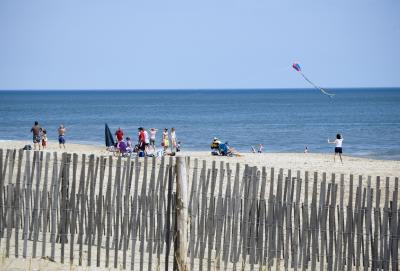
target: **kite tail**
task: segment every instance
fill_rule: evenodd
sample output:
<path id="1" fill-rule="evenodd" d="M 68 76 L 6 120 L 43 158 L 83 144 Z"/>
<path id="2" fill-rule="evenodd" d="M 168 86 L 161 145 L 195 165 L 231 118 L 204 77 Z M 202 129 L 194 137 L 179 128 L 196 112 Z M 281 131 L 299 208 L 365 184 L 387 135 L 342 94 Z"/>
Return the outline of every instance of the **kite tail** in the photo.
<path id="1" fill-rule="evenodd" d="M 332 94 L 327 92 L 322 88 L 316 85 L 311 81 L 301 72 L 300 73 L 307 82 L 308 82 L 317 89 L 318 89 L 324 94 L 330 97 L 331 98 L 333 98 L 335 95 L 336 94 Z"/>

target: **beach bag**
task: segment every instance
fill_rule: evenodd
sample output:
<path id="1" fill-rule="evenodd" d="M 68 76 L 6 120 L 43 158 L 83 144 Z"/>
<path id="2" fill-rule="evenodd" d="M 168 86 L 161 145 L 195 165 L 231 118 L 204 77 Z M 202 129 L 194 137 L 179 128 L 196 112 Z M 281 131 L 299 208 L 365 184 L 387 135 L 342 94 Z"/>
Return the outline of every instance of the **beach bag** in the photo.
<path id="1" fill-rule="evenodd" d="M 25 145 L 23 148 L 23 150 L 32 150 L 32 149 L 31 145 Z"/>

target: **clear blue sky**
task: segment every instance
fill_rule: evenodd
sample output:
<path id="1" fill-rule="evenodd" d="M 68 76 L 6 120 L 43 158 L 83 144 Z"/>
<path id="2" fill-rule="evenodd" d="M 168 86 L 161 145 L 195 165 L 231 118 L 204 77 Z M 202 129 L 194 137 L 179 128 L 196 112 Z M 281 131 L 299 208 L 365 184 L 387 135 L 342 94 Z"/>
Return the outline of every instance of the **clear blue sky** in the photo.
<path id="1" fill-rule="evenodd" d="M 290 67 L 292 61 L 299 61 L 305 73 L 316 83 L 326 87 L 400 87 L 400 0 L 278 0 L 70 0 L 66 1 L 46 0 L 0 0 L 0 89 L 129 89 L 214 88 L 274 88 L 309 87 Z"/>

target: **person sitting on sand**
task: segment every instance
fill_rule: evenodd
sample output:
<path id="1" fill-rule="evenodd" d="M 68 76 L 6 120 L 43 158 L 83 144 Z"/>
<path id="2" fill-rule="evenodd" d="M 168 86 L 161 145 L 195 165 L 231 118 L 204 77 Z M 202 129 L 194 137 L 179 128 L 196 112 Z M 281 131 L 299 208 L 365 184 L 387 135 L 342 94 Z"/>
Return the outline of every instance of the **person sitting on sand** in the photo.
<path id="1" fill-rule="evenodd" d="M 343 139 L 341 135 L 342 134 L 338 134 L 337 133 L 336 138 L 334 141 L 330 141 L 328 137 L 328 143 L 331 144 L 335 144 L 335 148 L 334 150 L 335 152 L 334 157 L 334 161 L 335 163 L 336 154 L 339 154 L 340 160 L 343 165 L 342 154 L 342 145 Z"/>
<path id="2" fill-rule="evenodd" d="M 59 134 L 58 138 L 60 150 L 62 147 L 63 146 L 65 150 L 65 135 L 66 129 L 62 123 L 58 129 L 58 136 Z"/>
<path id="3" fill-rule="evenodd" d="M 38 121 L 36 121 L 35 120 L 34 125 L 31 129 L 31 130 L 33 137 L 34 150 L 36 150 L 36 146 L 38 146 L 39 151 L 40 149 L 40 143 L 41 141 L 40 134 L 42 130 L 42 129 L 39 125 Z"/>
<path id="4" fill-rule="evenodd" d="M 133 151 L 133 149 L 132 142 L 130 137 L 126 137 L 126 141 L 125 139 L 126 145 L 127 147 L 125 148 L 129 151 Z"/>
<path id="5" fill-rule="evenodd" d="M 221 144 L 221 140 L 220 142 L 217 137 L 214 137 L 212 142 L 210 146 L 211 150 L 211 154 L 214 155 L 218 155 L 220 154 L 219 149 L 219 145 Z"/>

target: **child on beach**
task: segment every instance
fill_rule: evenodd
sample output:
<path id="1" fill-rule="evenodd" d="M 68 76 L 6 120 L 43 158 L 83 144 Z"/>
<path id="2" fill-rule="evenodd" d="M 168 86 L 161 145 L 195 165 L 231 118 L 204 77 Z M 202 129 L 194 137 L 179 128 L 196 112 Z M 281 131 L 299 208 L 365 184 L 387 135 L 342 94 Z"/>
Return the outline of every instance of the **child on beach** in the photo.
<path id="1" fill-rule="evenodd" d="M 59 147 L 61 150 L 62 146 L 63 146 L 65 150 L 65 135 L 66 129 L 62 123 L 58 129 L 58 135 Z"/>
<path id="2" fill-rule="evenodd" d="M 175 129 L 173 126 L 171 129 L 170 138 L 171 136 L 171 152 L 176 152 L 177 145 L 177 141 Z"/>
<path id="3" fill-rule="evenodd" d="M 41 135 L 42 143 L 41 141 L 42 145 L 42 148 L 45 149 L 46 149 L 47 143 L 47 139 L 48 141 L 47 136 L 47 131 L 44 129 L 43 128 Z"/>
<path id="4" fill-rule="evenodd" d="M 342 156 L 342 145 L 343 139 L 341 135 L 342 134 L 338 134 L 337 133 L 336 138 L 334 141 L 330 141 L 328 137 L 328 143 L 331 144 L 335 144 L 335 148 L 334 150 L 335 152 L 334 157 L 334 161 L 335 163 L 336 154 L 339 154 L 340 160 L 343 165 Z"/>
<path id="5" fill-rule="evenodd" d="M 263 151 L 263 147 L 264 148 L 263 144 L 259 144 L 258 147 L 258 148 L 257 152 L 254 146 L 251 146 L 252 152 L 253 153 L 257 153 L 255 152 L 260 153 L 264 152 Z"/>

